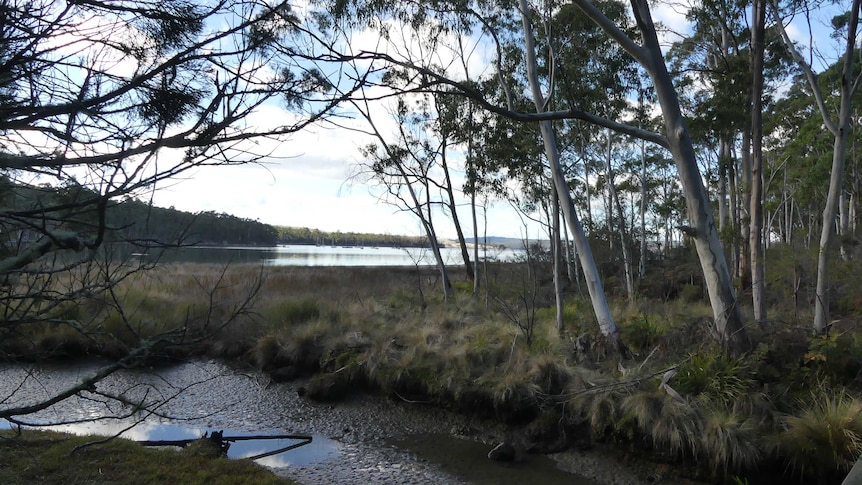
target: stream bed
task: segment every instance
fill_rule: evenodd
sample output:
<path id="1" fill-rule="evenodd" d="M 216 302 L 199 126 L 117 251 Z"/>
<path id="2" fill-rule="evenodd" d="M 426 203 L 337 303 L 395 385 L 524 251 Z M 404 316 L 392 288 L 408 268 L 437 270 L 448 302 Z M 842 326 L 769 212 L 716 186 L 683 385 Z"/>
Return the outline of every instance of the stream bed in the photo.
<path id="1" fill-rule="evenodd" d="M 200 437 L 207 432 L 224 430 L 224 437 L 272 434 L 311 434 L 313 443 L 257 461 L 278 473 L 306 485 L 341 483 L 384 484 L 513 484 L 528 483 L 586 485 L 648 483 L 642 472 L 640 476 L 614 462 L 613 456 L 600 453 L 567 452 L 549 456 L 527 455 L 522 463 L 502 463 L 489 460 L 486 455 L 494 444 L 504 439 L 509 431 L 498 423 L 481 421 L 422 404 L 407 403 L 359 392 L 338 405 L 320 404 L 300 397 L 297 392 L 303 381 L 275 385 L 266 375 L 253 371 L 238 370 L 214 361 L 196 361 L 142 370 L 125 370 L 111 375 L 83 398 L 73 397 L 26 418 L 31 423 L 67 423 L 49 428 L 79 434 L 114 435 L 128 428 L 122 436 L 137 440 L 174 440 Z M 99 362 L 68 365 L 0 366 L 0 410 L 32 403 L 93 373 Z M 232 442 L 229 457 L 250 456 L 289 444 L 248 441 Z M 159 402 L 153 414 L 132 413 L 133 407 L 105 399 L 101 394 L 121 395 L 127 402 Z M 0 428 L 10 424 L 0 419 Z M 108 417 L 131 414 L 122 419 Z"/>

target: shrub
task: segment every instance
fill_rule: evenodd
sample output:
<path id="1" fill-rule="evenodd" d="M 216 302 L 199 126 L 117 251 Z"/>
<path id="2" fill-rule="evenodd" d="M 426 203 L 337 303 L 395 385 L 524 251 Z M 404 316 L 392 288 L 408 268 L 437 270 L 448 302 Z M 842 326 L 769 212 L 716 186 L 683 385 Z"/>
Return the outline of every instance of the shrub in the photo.
<path id="1" fill-rule="evenodd" d="M 623 339 L 626 344 L 638 352 L 645 352 L 659 343 L 660 338 L 664 333 L 664 329 L 652 322 L 647 315 L 641 314 L 627 320 L 621 326 Z"/>
<path id="2" fill-rule="evenodd" d="M 719 350 L 701 350 L 691 354 L 680 364 L 675 380 L 674 389 L 683 394 L 701 396 L 718 401 L 728 406 L 746 396 L 754 386 L 753 373 L 748 364 L 745 360 L 731 358 Z"/>
<path id="3" fill-rule="evenodd" d="M 279 302 L 268 308 L 265 316 L 270 323 L 276 325 L 286 325 L 290 326 L 305 323 L 319 317 L 321 313 L 317 302 L 310 300 L 295 301 L 287 300 Z"/>

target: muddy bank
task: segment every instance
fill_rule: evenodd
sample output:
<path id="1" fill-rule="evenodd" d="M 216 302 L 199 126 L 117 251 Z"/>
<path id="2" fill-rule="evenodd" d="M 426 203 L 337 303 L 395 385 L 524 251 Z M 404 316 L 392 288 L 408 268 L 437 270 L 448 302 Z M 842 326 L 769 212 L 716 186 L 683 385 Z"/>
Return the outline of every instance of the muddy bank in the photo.
<path id="1" fill-rule="evenodd" d="M 410 403 L 362 393 L 355 393 L 339 404 L 320 404 L 300 397 L 298 391 L 305 381 L 277 384 L 259 372 L 238 370 L 211 360 L 138 371 L 125 371 L 111 376 L 97 387 L 101 393 L 121 393 L 128 398 L 165 400 L 158 410 L 159 416 L 148 416 L 147 421 L 178 423 L 206 430 L 231 429 L 253 432 L 263 430 L 316 434 L 334 441 L 318 459 L 305 459 L 292 464 L 289 452 L 281 459 L 267 462 L 277 473 L 307 485 L 341 483 L 424 483 L 447 484 L 476 483 L 535 483 L 614 484 L 681 483 L 671 476 L 660 476 L 652 465 L 622 465 L 617 457 L 608 453 L 570 451 L 553 455 L 526 455 L 523 463 L 505 464 L 489 461 L 486 455 L 495 442 L 518 439 L 519 430 L 490 421 L 466 417 L 420 403 Z M 7 366 L 0 368 L 0 394 L 4 408 L 31 402 L 80 378 L 96 367 L 96 362 L 84 365 L 35 367 Z M 33 422 L 74 421 L 124 412 L 124 407 L 105 403 L 103 399 L 90 395 L 88 399 L 72 398 L 29 418 Z"/>

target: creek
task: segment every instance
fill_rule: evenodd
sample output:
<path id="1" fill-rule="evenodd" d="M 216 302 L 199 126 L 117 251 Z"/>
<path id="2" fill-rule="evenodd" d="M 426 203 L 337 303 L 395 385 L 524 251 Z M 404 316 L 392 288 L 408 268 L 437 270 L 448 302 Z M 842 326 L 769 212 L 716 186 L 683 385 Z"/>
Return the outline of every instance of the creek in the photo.
<path id="1" fill-rule="evenodd" d="M 266 375 L 253 371 L 235 369 L 215 361 L 196 361 L 140 370 L 126 370 L 113 374 L 97 385 L 96 392 L 71 398 L 26 418 L 31 423 L 66 423 L 48 428 L 80 434 L 113 435 L 127 429 L 122 435 L 134 440 L 172 440 L 201 437 L 207 431 L 224 430 L 224 437 L 269 434 L 307 434 L 313 437 L 312 444 L 257 460 L 277 473 L 307 485 L 341 483 L 521 484 L 525 483 L 593 485 L 598 483 L 560 469 L 558 462 L 545 456 L 528 455 L 522 463 L 502 463 L 489 460 L 486 455 L 492 444 L 507 434 L 505 428 L 496 423 L 479 421 L 422 404 L 411 404 L 360 393 L 337 405 L 315 403 L 297 396 L 301 381 L 284 384 L 273 384 Z M 35 366 L 8 365 L 0 367 L 0 409 L 33 403 L 80 380 L 99 367 L 98 361 L 70 365 L 46 364 Z M 230 457 L 243 457 L 286 446 L 291 442 L 238 441 L 231 444 Z M 153 414 L 131 413 L 132 407 L 105 400 L 99 393 L 121 395 L 129 402 L 158 403 Z M 0 419 L 0 428 L 11 424 Z M 130 415 L 121 419 L 114 416 Z"/>

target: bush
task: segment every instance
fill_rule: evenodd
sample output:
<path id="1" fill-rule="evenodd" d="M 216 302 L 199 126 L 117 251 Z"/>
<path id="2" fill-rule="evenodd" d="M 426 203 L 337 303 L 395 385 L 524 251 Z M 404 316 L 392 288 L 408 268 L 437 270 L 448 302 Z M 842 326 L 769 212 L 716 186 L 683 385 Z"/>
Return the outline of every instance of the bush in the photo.
<path id="1" fill-rule="evenodd" d="M 712 351 L 703 350 L 690 354 L 679 366 L 675 380 L 674 389 L 685 395 L 701 396 L 718 401 L 728 406 L 747 396 L 754 386 L 753 373 L 746 361 L 742 359 L 734 359 L 717 350 Z"/>

